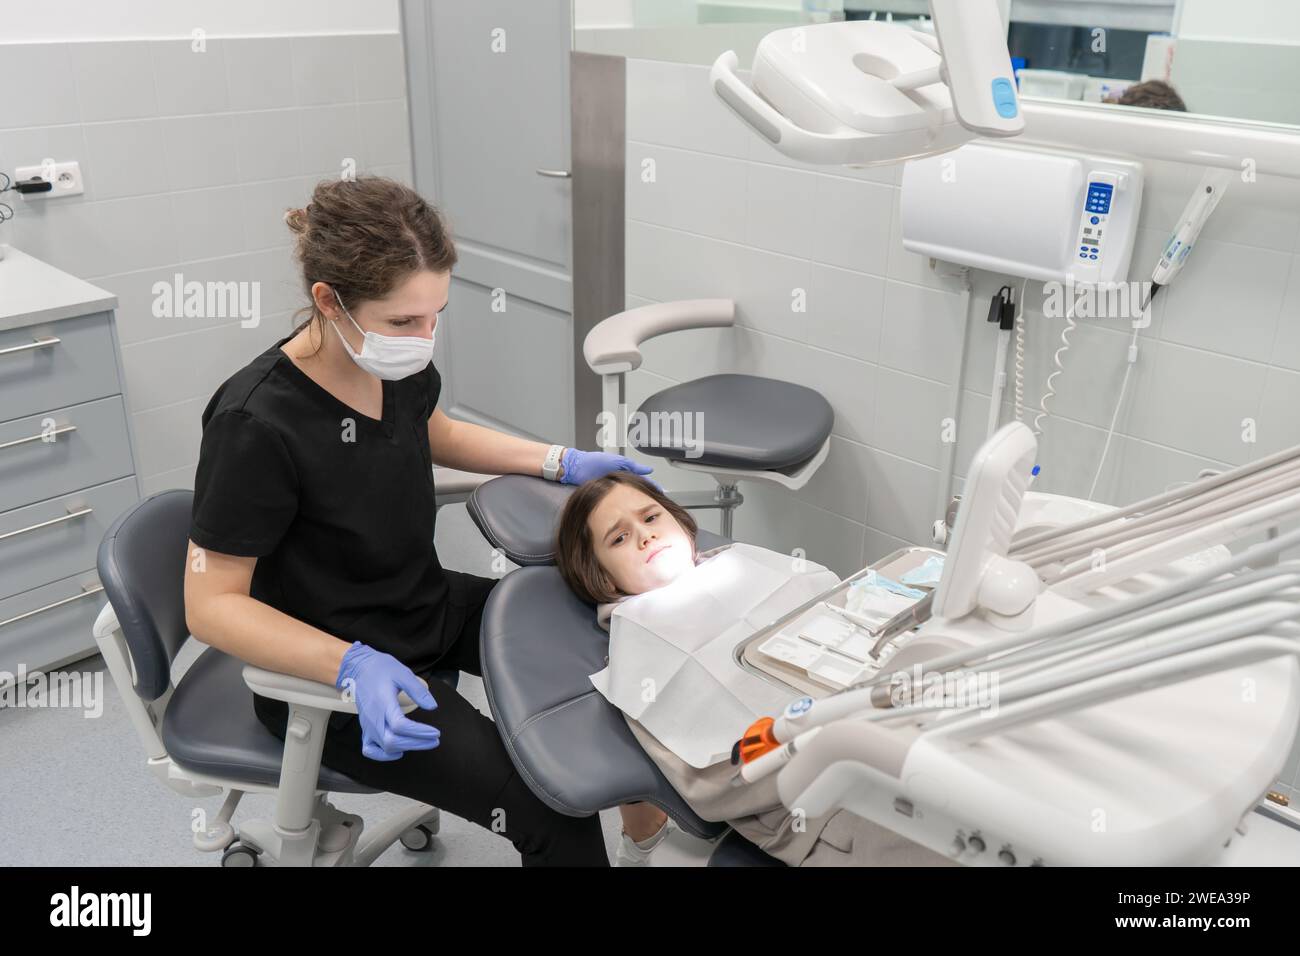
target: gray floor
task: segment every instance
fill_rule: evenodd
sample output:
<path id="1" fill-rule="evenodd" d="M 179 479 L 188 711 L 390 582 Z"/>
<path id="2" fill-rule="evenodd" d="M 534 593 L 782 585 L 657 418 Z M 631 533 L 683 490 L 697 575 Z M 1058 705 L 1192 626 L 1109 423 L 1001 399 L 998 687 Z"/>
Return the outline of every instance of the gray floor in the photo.
<path id="1" fill-rule="evenodd" d="M 221 805 L 221 797 L 198 800 L 173 793 L 146 769 L 144 755 L 109 676 L 105 671 L 103 715 L 88 719 L 79 710 L 55 709 L 0 709 L 0 767 L 5 768 L 0 788 L 0 865 L 87 865 L 130 866 L 217 865 L 218 855 L 197 852 L 191 840 L 191 821 L 197 808 L 214 817 Z M 377 861 L 386 866 L 473 865 L 518 866 L 519 857 L 507 840 L 445 813 L 439 838 L 432 853 L 412 853 L 396 845 Z M 439 555 L 446 567 L 491 576 L 491 551 L 460 504 L 440 510 L 437 537 Z M 370 821 L 380 821 L 406 803 L 401 797 L 338 795 L 333 803 Z M 709 846 L 676 832 L 656 855 L 655 865 L 700 865 Z M 273 815 L 270 797 L 246 796 L 235 816 L 236 827 L 241 820 Z M 466 674 L 461 681 L 462 692 L 480 711 L 488 712 L 481 681 Z M 611 860 L 620 829 L 616 810 L 601 814 Z M 84 672 L 103 671 L 102 658 L 94 657 L 64 669 Z M 201 647 L 192 642 L 177 662 L 179 674 Z"/>

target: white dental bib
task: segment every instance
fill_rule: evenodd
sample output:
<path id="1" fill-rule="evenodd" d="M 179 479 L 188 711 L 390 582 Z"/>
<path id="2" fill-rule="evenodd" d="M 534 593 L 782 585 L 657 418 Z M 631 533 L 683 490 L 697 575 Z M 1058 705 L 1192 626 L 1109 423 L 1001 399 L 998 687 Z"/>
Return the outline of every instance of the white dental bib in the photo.
<path id="1" fill-rule="evenodd" d="M 728 758 L 733 744 L 757 717 L 776 715 L 799 693 L 742 669 L 733 656 L 737 645 L 760 628 L 838 583 L 840 578 L 820 564 L 739 542 L 688 570 L 668 585 L 622 600 L 614 610 L 610 623 L 608 667 L 589 678 L 600 693 L 688 764 L 701 769 Z"/>

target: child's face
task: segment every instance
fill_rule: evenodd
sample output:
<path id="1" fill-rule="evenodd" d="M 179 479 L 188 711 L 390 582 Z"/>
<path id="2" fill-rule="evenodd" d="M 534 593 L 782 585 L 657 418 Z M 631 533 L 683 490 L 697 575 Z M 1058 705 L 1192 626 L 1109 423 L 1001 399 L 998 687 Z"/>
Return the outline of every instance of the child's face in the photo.
<path id="1" fill-rule="evenodd" d="M 624 485 L 615 485 L 588 516 L 588 527 L 597 560 L 610 576 L 618 589 L 628 595 L 639 594 L 667 584 L 694 565 L 694 542 L 669 512 L 640 490 Z"/>

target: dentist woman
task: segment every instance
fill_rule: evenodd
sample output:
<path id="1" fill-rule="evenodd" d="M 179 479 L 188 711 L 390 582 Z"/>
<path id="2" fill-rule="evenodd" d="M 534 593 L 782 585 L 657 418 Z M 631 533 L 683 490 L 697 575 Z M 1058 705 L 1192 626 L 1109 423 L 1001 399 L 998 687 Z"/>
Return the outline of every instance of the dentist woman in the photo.
<path id="1" fill-rule="evenodd" d="M 650 471 L 624 457 L 536 443 L 447 417 L 437 406 L 442 379 L 431 361 L 438 316 L 447 303 L 454 248 L 437 213 L 414 191 L 389 179 L 365 177 L 317 185 L 309 205 L 286 215 L 311 303 L 307 320 L 222 383 L 204 410 L 185 583 L 186 624 L 198 639 L 248 663 L 352 690 L 359 714 L 334 714 L 322 751 L 325 764 L 372 788 L 396 792 L 450 812 L 510 838 L 526 865 L 608 865 L 599 817 L 565 817 L 542 804 L 518 776 L 493 723 L 432 672 L 453 669 L 479 675 L 479 632 L 484 603 L 496 580 L 443 569 L 434 547 L 434 464 L 480 473 L 538 475 L 574 485 L 613 470 Z M 287 707 L 255 695 L 258 719 L 283 739 Z M 404 717 L 396 700 L 404 690 L 420 707 Z"/>

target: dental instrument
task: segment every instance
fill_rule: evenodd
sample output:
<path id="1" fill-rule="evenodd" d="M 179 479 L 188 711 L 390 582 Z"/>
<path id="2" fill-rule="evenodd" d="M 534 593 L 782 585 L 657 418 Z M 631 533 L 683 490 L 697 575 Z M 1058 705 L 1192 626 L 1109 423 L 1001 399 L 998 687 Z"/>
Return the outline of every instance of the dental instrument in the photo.
<path id="1" fill-rule="evenodd" d="M 808 745 L 821 731 L 822 727 L 814 727 L 783 744 L 751 757 L 740 764 L 738 779 L 746 783 L 754 783 L 781 769 L 804 747 Z"/>
<path id="2" fill-rule="evenodd" d="M 1300 543 L 1300 530 L 1289 533 L 1284 541 L 1270 541 L 1157 590 L 1082 615 L 931 658 L 923 663 L 923 675 L 969 670 L 982 662 L 1004 669 L 1046 659 L 1052 667 L 1068 661 L 1081 648 L 1090 651 L 1127 640 L 1148 641 L 1154 633 L 1180 626 L 1203 626 L 1209 610 L 1221 613 L 1243 607 L 1259 612 L 1259 601 L 1269 595 L 1300 591 L 1300 562 L 1291 562 L 1289 568 L 1269 568 L 1215 584 L 1209 583 L 1264 557 Z M 816 700 L 807 696 L 795 699 L 768 726 L 767 736 L 773 748 L 817 727 L 874 710 L 866 719 L 908 718 L 949 709 L 944 707 L 895 707 L 895 687 L 899 673 L 883 670 L 854 688 Z M 1293 605 L 1269 612 L 1264 623 L 1286 620 L 1300 615 L 1300 607 Z M 1030 695 L 1016 693 L 1014 680 L 1035 672 L 1029 669 L 999 681 L 1000 692 L 1010 687 L 1015 697 Z M 1186 601 L 1186 594 L 1204 586 L 1208 592 L 1197 600 Z M 1149 660 L 1160 656 L 1160 650 L 1138 651 Z M 1241 633 L 1249 633 L 1259 622 L 1250 621 Z"/>
<path id="3" fill-rule="evenodd" d="M 1300 458 L 1300 446 L 1293 446 L 1226 471 L 1208 475 L 1184 486 L 1166 491 L 1126 506 L 1110 509 L 1062 527 L 1021 535 L 1015 539 L 1016 550 L 1028 549 L 1049 541 L 1080 533 L 1117 520 L 1144 515 L 1159 507 L 1174 506 L 1229 485 L 1269 472 L 1276 474 Z"/>
<path id="4" fill-rule="evenodd" d="M 1157 290 L 1170 284 L 1183 268 L 1189 255 L 1205 224 L 1219 203 L 1234 175 L 1227 169 L 1212 168 L 1206 170 L 1191 197 L 1183 210 L 1173 231 L 1152 274 L 1153 296 Z"/>
<path id="5" fill-rule="evenodd" d="M 1083 584 L 1101 586 L 1104 568 L 1091 566 L 1099 556 L 1106 566 L 1121 558 L 1124 562 L 1116 573 L 1132 572 L 1142 561 L 1160 561 L 1160 551 L 1188 547 L 1196 540 L 1208 545 L 1231 541 L 1259 527 L 1271 528 L 1294 507 L 1300 492 L 1300 448 L 1291 448 L 1256 462 L 1203 478 L 1175 491 L 1163 493 L 1110 514 L 1090 518 L 1076 524 L 1014 542 L 1013 554 L 1035 568 L 1046 583 L 1056 584 L 1081 575 Z"/>
<path id="6" fill-rule="evenodd" d="M 1170 285 L 1183 268 L 1201 231 L 1220 201 L 1232 178 L 1232 173 L 1225 169 L 1207 169 L 1184 209 L 1152 273 L 1150 291 L 1142 307 L 1139 320 L 1133 323 L 1132 335 L 1126 354 L 1127 363 L 1106 438 L 1087 497 L 1093 498 L 1112 442 L 1133 369 L 1138 357 L 1138 336 L 1141 328 L 1149 326 L 1151 305 L 1157 293 L 1163 288 Z"/>
<path id="7" fill-rule="evenodd" d="M 1001 430 L 999 440 L 985 444 L 972 468 L 970 507 L 961 509 L 954 535 L 958 541 L 987 542 L 981 547 L 957 548 L 946 564 L 953 569 L 933 595 L 939 619 L 957 619 L 981 606 L 986 617 L 1008 624 L 1015 618 L 1001 613 L 1008 610 L 1023 613 L 1038 589 L 1031 567 L 1023 561 L 1001 556 L 1000 551 L 1018 555 L 1011 547 L 1006 502 L 1022 495 L 1027 463 L 1035 453 L 1033 440 L 1024 427 L 1012 424 Z M 1155 554 L 1142 556 L 1142 568 L 1192 552 L 1227 535 L 1237 535 L 1277 520 L 1279 516 L 1300 509 L 1300 499 L 1284 496 L 1263 509 L 1248 512 L 1246 518 L 1225 524 L 1222 520 L 1209 531 L 1186 531 L 1175 540 L 1163 542 Z M 1221 489 L 1249 477 L 1274 470 L 1300 455 L 1300 448 L 1239 469 L 1241 478 L 1229 473 L 1206 477 L 1180 498 L 1192 498 L 1197 491 Z M 1130 559 L 1111 576 L 1118 581 L 1140 570 Z M 1275 541 L 1269 548 L 1256 548 L 1246 554 L 1255 560 L 1279 550 Z M 931 662 L 933 667 L 972 662 L 971 657 Z M 1241 559 L 1233 559 L 1214 573 L 1221 574 L 1239 568 Z M 1183 582 L 1192 585 L 1206 583 L 1194 574 Z M 1080 523 L 1092 528 L 1105 522 L 1096 518 Z M 914 607 L 904 617 L 922 617 Z M 907 632 L 912 627 L 898 627 L 892 633 Z M 1049 536 L 1039 535 L 1029 540 L 1041 542 Z M 888 641 L 880 641 L 877 650 L 883 650 Z M 1058 533 L 1068 535 L 1075 532 L 1068 528 Z M 1163 499 L 1176 497 L 1168 494 L 1157 497 Z M 1138 611 L 1146 605 L 1138 600 Z M 878 683 L 879 676 L 866 683 Z"/>

